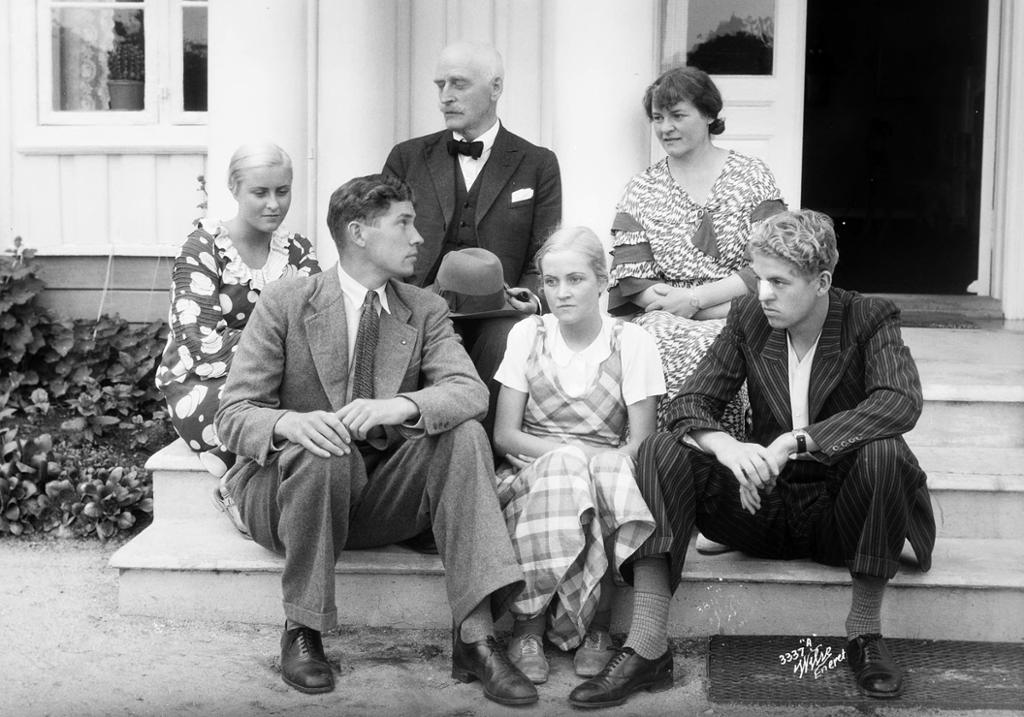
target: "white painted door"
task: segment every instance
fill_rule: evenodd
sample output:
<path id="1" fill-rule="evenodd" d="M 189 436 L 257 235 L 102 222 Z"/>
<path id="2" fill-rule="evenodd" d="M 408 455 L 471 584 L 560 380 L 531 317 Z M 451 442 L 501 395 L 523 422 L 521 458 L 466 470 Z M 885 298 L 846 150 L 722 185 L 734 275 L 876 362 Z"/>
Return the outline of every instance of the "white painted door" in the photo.
<path id="1" fill-rule="evenodd" d="M 669 0 L 665 6 L 662 26 L 682 40 L 690 33 L 704 35 L 704 28 L 695 27 L 701 21 L 702 3 L 711 6 L 716 14 L 730 14 L 736 22 L 750 21 L 750 11 L 772 17 L 774 48 L 771 74 L 759 75 L 711 74 L 724 99 L 723 117 L 726 122 L 726 131 L 715 140 L 718 145 L 764 159 L 775 175 L 787 204 L 792 207 L 800 207 L 806 20 L 806 0 Z M 653 160 L 664 156 L 656 140 L 652 140 Z M 674 56 L 672 52 L 663 49 L 662 58 Z M 665 38 L 666 45 L 672 44 L 672 39 Z"/>

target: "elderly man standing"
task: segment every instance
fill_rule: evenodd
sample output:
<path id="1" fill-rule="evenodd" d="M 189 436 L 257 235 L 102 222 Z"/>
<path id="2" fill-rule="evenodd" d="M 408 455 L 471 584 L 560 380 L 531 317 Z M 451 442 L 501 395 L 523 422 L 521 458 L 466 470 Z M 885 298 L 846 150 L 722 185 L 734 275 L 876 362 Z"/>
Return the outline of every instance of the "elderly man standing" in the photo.
<path id="1" fill-rule="evenodd" d="M 254 541 L 285 556 L 282 589 L 286 622 L 280 643 L 283 681 L 300 691 L 315 693 L 334 689 L 334 672 L 323 651 L 321 633 L 336 626 L 335 563 L 344 549 L 372 548 L 407 539 L 431 527 L 444 564 L 448 598 L 453 614 L 453 676 L 464 681 L 481 679 L 486 697 L 507 705 L 529 704 L 538 700 L 534 686 L 507 658 L 493 637 L 492 604 L 499 606 L 522 587 L 523 580 L 494 491 L 493 463 L 487 439 L 476 418 L 484 414 L 487 394 L 450 324 L 446 302 L 434 294 L 398 281 L 412 273 L 422 241 L 414 226 L 413 194 L 406 184 L 392 177 L 374 175 L 351 180 L 331 195 L 327 224 L 339 250 L 338 267 L 309 279 L 282 280 L 265 290 L 238 347 L 217 414 L 218 436 L 240 459 L 228 477 L 228 488 Z"/>
<path id="2" fill-rule="evenodd" d="M 402 142 L 393 148 L 382 170 L 408 182 L 416 194 L 416 227 L 425 240 L 410 281 L 422 287 L 432 283 L 444 254 L 471 246 L 486 249 L 499 256 L 509 293 L 509 304 L 523 314 L 517 317 L 457 318 L 454 324 L 490 394 L 490 404 L 484 427 L 490 435 L 499 386 L 492 378 L 503 357 L 508 331 L 522 316 L 542 311 L 533 259 L 538 247 L 561 221 L 561 188 L 559 167 L 554 153 L 512 134 L 499 123 L 496 104 L 503 91 L 504 74 L 501 56 L 492 46 L 458 42 L 442 50 L 434 78 L 447 130 Z"/>

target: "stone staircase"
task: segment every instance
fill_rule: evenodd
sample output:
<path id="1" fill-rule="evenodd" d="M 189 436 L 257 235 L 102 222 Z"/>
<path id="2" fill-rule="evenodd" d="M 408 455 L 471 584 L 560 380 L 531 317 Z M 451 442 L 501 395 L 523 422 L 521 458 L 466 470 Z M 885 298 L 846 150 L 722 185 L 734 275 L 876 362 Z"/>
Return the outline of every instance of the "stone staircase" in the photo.
<path id="1" fill-rule="evenodd" d="M 892 637 L 1024 642 L 1024 333 L 993 330 L 904 329 L 904 335 L 919 365 L 926 402 L 923 416 L 908 440 L 929 476 L 939 536 L 930 573 L 922 574 L 910 565 L 891 582 L 884 605 L 884 631 Z M 215 511 L 210 498 L 216 483 L 180 441 L 155 454 L 147 464 L 154 472 L 155 516 L 153 524 L 114 554 L 109 564 L 119 570 L 119 608 L 123 613 L 170 617 L 281 623 L 280 583 L 283 560 L 238 534 L 225 516 Z M 802 561 L 763 561 L 733 553 L 709 558 L 691 553 L 681 588 L 673 598 L 670 629 L 673 635 L 747 634 L 840 635 L 850 596 L 847 571 Z M 337 601 L 340 622 L 350 625 L 444 628 L 451 624 L 439 559 L 392 546 L 383 550 L 347 552 L 336 568 Z M 629 587 L 620 586 L 613 629 L 626 630 L 629 618 Z"/>

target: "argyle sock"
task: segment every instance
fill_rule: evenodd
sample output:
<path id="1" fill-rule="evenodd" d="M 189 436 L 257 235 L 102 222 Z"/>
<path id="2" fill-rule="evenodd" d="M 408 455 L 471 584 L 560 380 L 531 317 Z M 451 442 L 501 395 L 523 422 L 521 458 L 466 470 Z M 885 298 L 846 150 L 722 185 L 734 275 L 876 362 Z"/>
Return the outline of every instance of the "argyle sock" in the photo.
<path id="1" fill-rule="evenodd" d="M 633 614 L 629 633 L 624 646 L 631 648 L 644 659 L 652 660 L 660 657 L 668 650 L 667 627 L 670 599 L 668 572 L 668 562 L 663 556 L 642 558 L 634 563 L 634 591 Z"/>
<path id="2" fill-rule="evenodd" d="M 546 612 L 542 612 L 538 615 L 532 617 L 516 615 L 513 625 L 513 637 L 521 637 L 528 634 L 542 636 L 546 625 Z"/>
<path id="3" fill-rule="evenodd" d="M 459 628 L 461 640 L 465 643 L 472 643 L 481 641 L 494 634 L 494 627 L 489 598 L 480 602 L 463 621 Z"/>
<path id="4" fill-rule="evenodd" d="M 848 639 L 853 639 L 860 635 L 881 633 L 881 619 L 880 615 L 882 602 L 887 579 L 855 573 L 852 577 L 852 602 L 850 611 L 845 624 Z"/>

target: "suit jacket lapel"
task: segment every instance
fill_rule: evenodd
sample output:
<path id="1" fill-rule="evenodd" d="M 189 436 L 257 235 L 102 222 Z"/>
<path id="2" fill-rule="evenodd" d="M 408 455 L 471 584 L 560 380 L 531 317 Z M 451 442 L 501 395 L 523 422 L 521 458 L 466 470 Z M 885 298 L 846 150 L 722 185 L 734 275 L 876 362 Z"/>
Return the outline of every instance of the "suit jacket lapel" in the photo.
<path id="1" fill-rule="evenodd" d="M 454 162 L 447 150 L 447 140 L 452 137 L 451 132 L 443 132 L 435 143 L 424 147 L 425 161 L 434 186 L 436 197 L 441 206 L 444 218 L 445 228 L 449 225 L 453 217 L 456 191 L 454 173 Z"/>
<path id="2" fill-rule="evenodd" d="M 760 358 L 755 364 L 764 393 L 772 412 L 780 426 L 787 430 L 792 428 L 792 409 L 790 401 L 788 366 L 788 352 L 785 329 L 772 329 L 761 314 L 756 331 L 759 332 L 752 337 L 755 342 L 761 343 Z"/>
<path id="3" fill-rule="evenodd" d="M 833 391 L 842 376 L 841 345 L 841 336 L 843 317 L 843 305 L 833 291 L 829 293 L 829 308 L 812 365 L 809 387 L 809 401 L 808 405 L 810 421 L 815 421 L 827 396 Z"/>
<path id="4" fill-rule="evenodd" d="M 488 212 L 524 157 L 523 152 L 514 145 L 509 134 L 503 127 L 499 127 L 490 156 L 477 181 L 481 182 L 475 216 L 477 227 Z"/>
<path id="5" fill-rule="evenodd" d="M 321 279 L 319 288 L 310 299 L 313 314 L 306 319 L 306 330 L 312 359 L 319 379 L 330 401 L 333 410 L 339 410 L 346 402 L 349 370 L 348 361 L 348 332 L 344 306 L 344 298 L 336 269 L 332 268 L 318 275 Z"/>
<path id="6" fill-rule="evenodd" d="M 412 360 L 412 353 L 416 343 L 416 329 L 409 325 L 411 310 L 399 297 L 394 288 L 393 283 L 389 281 L 386 290 L 390 313 L 382 311 L 377 351 L 375 357 L 375 396 L 382 397 L 393 396 L 399 392 L 404 378 Z"/>

